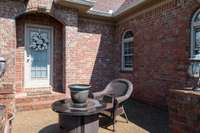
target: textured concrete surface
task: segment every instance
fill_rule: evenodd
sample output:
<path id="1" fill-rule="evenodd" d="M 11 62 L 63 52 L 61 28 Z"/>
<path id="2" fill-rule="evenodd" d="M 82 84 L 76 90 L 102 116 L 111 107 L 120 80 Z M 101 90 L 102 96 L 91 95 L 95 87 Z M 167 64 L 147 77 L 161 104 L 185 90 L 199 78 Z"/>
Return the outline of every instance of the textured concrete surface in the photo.
<path id="1" fill-rule="evenodd" d="M 127 112 L 129 119 L 129 123 L 126 123 L 124 117 L 122 116 L 118 117 L 117 120 L 118 121 L 116 125 L 116 133 L 168 133 L 168 113 L 164 111 L 139 103 L 131 101 L 130 101 L 125 104 L 125 108 Z M 59 133 L 58 123 L 57 125 L 58 119 L 57 114 L 52 111 L 50 110 L 52 109 L 46 109 L 44 110 L 31 111 L 21 112 L 17 113 L 13 124 L 14 128 L 13 133 Z M 102 117 L 100 124 L 100 133 L 112 133 L 112 125 L 110 125 L 108 120 L 103 118 Z"/>

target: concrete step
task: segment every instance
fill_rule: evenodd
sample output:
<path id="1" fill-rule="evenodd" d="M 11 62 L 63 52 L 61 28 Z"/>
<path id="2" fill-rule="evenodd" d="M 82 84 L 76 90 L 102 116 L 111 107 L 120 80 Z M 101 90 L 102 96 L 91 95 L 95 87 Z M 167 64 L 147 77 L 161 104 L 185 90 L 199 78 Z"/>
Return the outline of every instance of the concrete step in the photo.
<path id="1" fill-rule="evenodd" d="M 31 92 L 27 92 L 27 96 L 39 96 L 52 94 L 52 92 L 48 90 L 46 91 L 39 91 Z"/>
<path id="2" fill-rule="evenodd" d="M 49 95 L 45 95 L 33 96 L 28 96 L 24 97 L 16 98 L 16 104 L 23 103 L 37 102 L 44 101 L 49 101 L 57 99 L 64 98 L 65 96 L 65 94 L 47 94 Z"/>
<path id="3" fill-rule="evenodd" d="M 20 103 L 22 104 L 17 104 L 16 107 L 17 112 L 26 111 L 37 110 L 41 109 L 50 108 L 52 103 L 55 101 L 50 101 L 46 102 L 42 101 L 44 102 L 32 103 L 22 103 L 24 104 Z"/>
<path id="4" fill-rule="evenodd" d="M 58 95 L 57 93 L 55 94 L 40 95 L 38 96 L 28 96 L 24 97 L 16 98 L 16 107 L 17 111 L 24 111 L 33 110 L 42 109 L 49 108 L 53 102 L 56 102 L 54 101 L 66 98 L 66 95 L 64 94 L 59 93 Z"/>

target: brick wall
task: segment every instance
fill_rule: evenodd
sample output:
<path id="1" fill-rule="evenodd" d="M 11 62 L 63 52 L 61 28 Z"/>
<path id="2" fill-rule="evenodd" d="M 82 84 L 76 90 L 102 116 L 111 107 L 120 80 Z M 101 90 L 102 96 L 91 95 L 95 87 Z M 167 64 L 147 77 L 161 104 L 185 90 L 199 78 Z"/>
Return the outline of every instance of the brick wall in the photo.
<path id="1" fill-rule="evenodd" d="M 2 0 L 0 2 L 0 55 L 4 57 L 5 58 L 7 62 L 6 66 L 7 68 L 5 74 L 0 80 L 0 103 L 6 105 L 8 110 L 13 111 L 14 111 L 15 107 L 15 98 L 14 100 L 15 94 L 14 96 L 15 88 L 15 58 L 16 38 L 16 32 L 15 21 L 14 16 L 16 16 L 18 12 L 22 9 L 22 3 L 10 1 Z"/>
<path id="2" fill-rule="evenodd" d="M 7 62 L 7 68 L 4 76 L 2 80 L 4 80 L 1 82 L 7 82 L 14 83 L 15 81 L 15 55 L 16 37 L 16 33 L 14 16 L 17 14 L 19 6 L 20 8 L 22 4 L 17 2 L 14 6 L 14 3 L 10 1 L 7 1 L 7 2 L 3 0 L 4 1 L 0 1 L 0 55 L 4 57 L 6 57 L 5 58 Z"/>
<path id="3" fill-rule="evenodd" d="M 190 26 L 191 18 L 194 12 L 200 7 L 198 3 L 194 0 L 173 0 L 170 2 L 164 2 L 160 5 L 152 6 L 151 8 L 142 10 L 137 13 L 130 16 L 125 19 L 119 21 L 117 25 L 116 31 L 115 44 L 116 48 L 115 51 L 115 55 L 116 73 L 117 77 L 122 77 L 130 79 L 134 84 L 134 98 L 149 103 L 159 106 L 166 106 L 166 99 L 168 95 L 168 89 L 174 89 L 179 88 L 183 86 L 187 80 L 187 70 L 190 47 Z M 134 67 L 132 72 L 124 72 L 120 71 L 121 59 L 121 39 L 124 31 L 131 30 L 134 34 Z"/>
<path id="4" fill-rule="evenodd" d="M 177 90 L 169 92 L 171 93 L 168 99 L 169 111 L 169 121 L 170 133 L 199 133 L 200 131 L 200 93 L 187 90 Z"/>
<path id="5" fill-rule="evenodd" d="M 73 78 L 75 82 L 79 81 L 85 83 L 90 83 L 93 87 L 94 91 L 101 90 L 113 79 L 115 75 L 114 74 L 112 57 L 113 49 L 113 42 L 114 28 L 113 24 L 108 23 L 99 21 L 92 20 L 88 19 L 80 18 L 78 24 L 78 34 L 77 43 L 74 47 L 74 52 L 70 52 L 73 54 L 71 58 L 72 59 L 71 66 L 72 71 L 74 74 Z"/>

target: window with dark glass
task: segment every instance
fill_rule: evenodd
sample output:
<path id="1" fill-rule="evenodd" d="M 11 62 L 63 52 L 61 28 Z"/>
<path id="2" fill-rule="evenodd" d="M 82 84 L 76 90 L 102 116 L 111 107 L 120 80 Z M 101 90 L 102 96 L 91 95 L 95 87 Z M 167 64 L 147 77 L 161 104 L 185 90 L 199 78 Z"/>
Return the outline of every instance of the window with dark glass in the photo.
<path id="1" fill-rule="evenodd" d="M 133 68 L 133 33 L 131 31 L 127 31 L 127 33 L 126 31 L 122 39 L 122 70 L 132 70 Z"/>
<path id="2" fill-rule="evenodd" d="M 194 15 L 192 20 L 191 33 L 192 33 L 191 38 L 191 58 L 193 58 L 200 54 L 200 10 L 198 10 Z"/>

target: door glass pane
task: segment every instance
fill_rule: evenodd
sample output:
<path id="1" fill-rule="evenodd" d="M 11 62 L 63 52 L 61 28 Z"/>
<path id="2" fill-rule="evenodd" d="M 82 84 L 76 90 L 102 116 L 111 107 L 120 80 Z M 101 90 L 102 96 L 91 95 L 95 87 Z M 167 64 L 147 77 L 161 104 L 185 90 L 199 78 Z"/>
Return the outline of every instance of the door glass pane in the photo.
<path id="1" fill-rule="evenodd" d="M 47 31 L 40 29 L 31 29 L 29 33 L 29 51 L 31 59 L 31 79 L 35 80 L 37 79 L 41 80 L 45 79 L 44 80 L 48 79 L 48 68 L 49 62 L 48 58 L 49 42 L 49 35 Z"/>
<path id="2" fill-rule="evenodd" d="M 43 51 L 33 51 L 32 49 L 31 53 L 32 57 L 31 72 L 31 78 L 33 79 L 44 78 L 44 79 L 48 77 L 47 72 L 48 74 L 48 55 L 47 50 Z"/>

